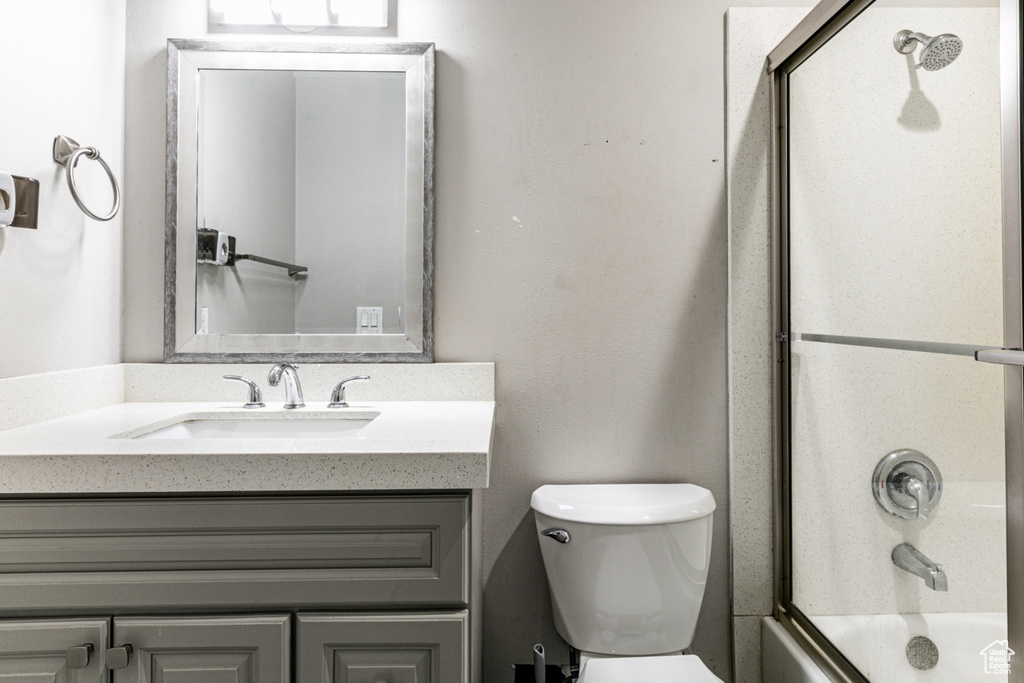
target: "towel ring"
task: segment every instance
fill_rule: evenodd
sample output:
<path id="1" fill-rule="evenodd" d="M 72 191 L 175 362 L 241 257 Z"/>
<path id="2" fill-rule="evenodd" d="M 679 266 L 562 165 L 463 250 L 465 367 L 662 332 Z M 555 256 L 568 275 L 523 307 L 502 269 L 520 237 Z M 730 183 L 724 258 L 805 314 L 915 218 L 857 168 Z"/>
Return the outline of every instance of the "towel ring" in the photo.
<path id="1" fill-rule="evenodd" d="M 116 179 L 107 163 L 102 159 L 98 150 L 93 147 L 80 147 L 76 141 L 61 135 L 54 139 L 53 154 L 54 161 L 66 167 L 66 179 L 73 198 L 80 209 L 89 217 L 98 221 L 110 221 L 119 211 L 120 200 L 119 188 Z M 83 202 L 78 193 L 74 175 L 74 169 L 77 165 L 79 158 L 83 155 L 88 158 L 99 162 L 105 171 L 111 183 L 114 197 L 112 207 L 109 213 L 103 217 L 92 212 Z"/>

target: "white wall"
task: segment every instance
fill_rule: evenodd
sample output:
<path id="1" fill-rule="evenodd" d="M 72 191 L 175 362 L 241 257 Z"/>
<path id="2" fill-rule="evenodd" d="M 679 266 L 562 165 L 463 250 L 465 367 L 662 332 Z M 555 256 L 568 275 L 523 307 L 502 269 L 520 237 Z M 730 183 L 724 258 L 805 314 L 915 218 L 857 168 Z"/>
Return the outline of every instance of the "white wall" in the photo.
<path id="1" fill-rule="evenodd" d="M 104 224 L 87 218 L 72 200 L 62 168 L 52 160 L 53 138 L 62 133 L 84 145 L 97 147 L 124 188 L 123 155 L 125 0 L 82 0 L 78 2 L 0 0 L 0 102 L 0 170 L 40 180 L 39 230 L 0 227 L 0 378 L 120 362 L 121 357 L 122 213 Z M 84 200 L 96 214 L 106 214 L 112 203 L 112 193 L 100 165 L 83 158 L 76 174 Z"/>
<path id="2" fill-rule="evenodd" d="M 725 356 L 726 244 L 724 153 L 723 23 L 727 0 L 576 0 L 497 3 L 422 0 L 396 2 L 396 21 L 384 37 L 437 44 L 435 350 L 438 361 L 495 361 L 498 404 L 491 484 L 484 497 L 485 680 L 508 681 L 512 662 L 529 662 L 531 645 L 545 641 L 552 661 L 566 661 L 553 627 L 545 579 L 529 506 L 530 491 L 546 482 L 687 480 L 709 487 L 718 501 L 711 575 L 693 650 L 726 680 L 731 678 Z M 140 260 L 126 260 L 126 285 L 133 295 L 127 306 L 126 359 L 133 361 L 161 360 L 163 279 L 164 45 L 167 37 L 203 38 L 207 35 L 205 2 L 130 0 L 127 65 L 127 162 L 132 179 L 126 240 Z M 274 35 L 275 40 L 325 39 Z"/>

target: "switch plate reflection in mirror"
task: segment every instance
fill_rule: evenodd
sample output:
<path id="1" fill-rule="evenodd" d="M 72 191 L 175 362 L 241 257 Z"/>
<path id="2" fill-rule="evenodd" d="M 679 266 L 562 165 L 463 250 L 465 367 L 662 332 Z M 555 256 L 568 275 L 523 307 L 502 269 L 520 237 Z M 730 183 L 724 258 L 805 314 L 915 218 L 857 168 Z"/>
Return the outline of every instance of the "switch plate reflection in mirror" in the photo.
<path id="1" fill-rule="evenodd" d="M 356 325 L 358 334 L 383 334 L 383 307 L 356 307 Z"/>

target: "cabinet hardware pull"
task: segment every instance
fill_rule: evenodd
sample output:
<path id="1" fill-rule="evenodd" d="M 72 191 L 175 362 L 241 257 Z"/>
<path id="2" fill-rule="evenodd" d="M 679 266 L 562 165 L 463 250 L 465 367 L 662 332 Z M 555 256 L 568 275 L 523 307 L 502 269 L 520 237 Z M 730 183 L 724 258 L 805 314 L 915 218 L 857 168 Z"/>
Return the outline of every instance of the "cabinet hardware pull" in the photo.
<path id="1" fill-rule="evenodd" d="M 113 670 L 122 669 L 127 667 L 131 656 L 133 652 L 133 648 L 131 644 L 126 644 L 122 646 L 111 648 L 106 650 L 106 664 L 108 669 Z"/>
<path id="2" fill-rule="evenodd" d="M 90 656 L 94 650 L 94 645 L 87 643 L 82 645 L 68 648 L 65 653 L 66 665 L 67 669 L 80 669 L 85 668 L 89 665 Z"/>

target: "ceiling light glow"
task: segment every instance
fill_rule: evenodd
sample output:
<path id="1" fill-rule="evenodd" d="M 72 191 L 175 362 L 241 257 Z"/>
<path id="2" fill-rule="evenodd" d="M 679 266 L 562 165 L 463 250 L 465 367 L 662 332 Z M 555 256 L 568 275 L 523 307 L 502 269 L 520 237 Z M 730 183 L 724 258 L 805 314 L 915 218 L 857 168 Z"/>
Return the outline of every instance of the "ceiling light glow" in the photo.
<path id="1" fill-rule="evenodd" d="M 211 24 L 229 26 L 333 27 L 340 28 L 356 27 L 385 28 L 388 24 L 388 0 L 208 0 L 209 20 Z"/>

